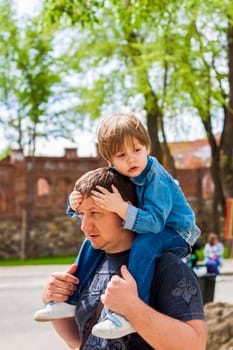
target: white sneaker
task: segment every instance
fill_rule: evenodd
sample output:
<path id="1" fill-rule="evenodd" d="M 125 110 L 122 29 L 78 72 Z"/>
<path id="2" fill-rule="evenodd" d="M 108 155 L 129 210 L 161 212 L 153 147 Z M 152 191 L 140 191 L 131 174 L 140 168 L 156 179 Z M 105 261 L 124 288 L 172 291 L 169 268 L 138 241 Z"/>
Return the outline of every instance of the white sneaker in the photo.
<path id="1" fill-rule="evenodd" d="M 49 302 L 44 309 L 41 309 L 35 312 L 34 316 L 34 320 L 42 322 L 51 321 L 57 319 L 74 317 L 75 313 L 75 305 L 73 305 L 63 302 L 55 303 L 57 302 Z"/>
<path id="2" fill-rule="evenodd" d="M 136 332 L 135 330 L 127 320 L 123 317 L 117 314 L 113 313 L 109 313 L 104 321 L 102 321 L 96 324 L 92 329 L 92 334 L 97 337 L 107 339 L 113 339 L 120 338 L 129 334 Z"/>

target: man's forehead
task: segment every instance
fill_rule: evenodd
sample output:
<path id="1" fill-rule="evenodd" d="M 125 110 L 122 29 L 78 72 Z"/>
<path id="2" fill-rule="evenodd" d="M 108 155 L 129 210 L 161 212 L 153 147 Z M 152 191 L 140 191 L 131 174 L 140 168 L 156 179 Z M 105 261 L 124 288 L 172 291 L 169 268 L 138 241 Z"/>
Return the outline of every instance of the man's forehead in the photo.
<path id="1" fill-rule="evenodd" d="M 96 205 L 92 197 L 90 196 L 84 196 L 81 203 L 79 207 L 79 211 L 86 209 L 84 210 L 98 209 L 96 208 L 101 209 L 99 206 Z"/>

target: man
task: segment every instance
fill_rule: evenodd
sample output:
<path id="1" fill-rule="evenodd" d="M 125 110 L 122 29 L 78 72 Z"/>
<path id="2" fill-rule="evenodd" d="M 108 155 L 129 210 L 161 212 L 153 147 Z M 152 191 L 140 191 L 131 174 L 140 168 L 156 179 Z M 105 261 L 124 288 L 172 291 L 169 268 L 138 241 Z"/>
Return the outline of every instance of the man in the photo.
<path id="1" fill-rule="evenodd" d="M 149 349 L 164 350 L 204 350 L 206 343 L 206 331 L 201 296 L 198 282 L 192 270 L 179 259 L 171 253 L 167 253 L 158 259 L 151 291 L 150 305 L 145 304 L 138 296 L 136 283 L 126 267 L 132 243 L 135 237 L 135 233 L 123 228 L 121 218 L 113 212 L 109 212 L 97 206 L 92 198 L 91 193 L 99 185 L 110 190 L 113 183 L 125 199 L 135 204 L 135 190 L 129 179 L 108 168 L 100 168 L 85 174 L 76 182 L 76 190 L 81 192 L 83 199 L 78 209 L 79 213 L 82 217 L 81 227 L 87 239 L 84 244 L 91 243 L 92 247 L 104 251 L 103 258 L 90 280 L 80 293 L 75 318 L 58 319 L 53 321 L 53 325 L 58 333 L 72 349 L 79 347 L 82 339 L 101 299 L 106 307 L 128 319 L 136 332 L 125 337 L 116 339 L 104 339 L 89 335 L 83 349 L 88 350 L 100 349 L 143 350 Z M 67 273 L 54 273 L 49 282 L 44 288 L 43 297 L 45 303 L 52 301 L 63 302 L 72 294 L 78 281 L 75 277 Z M 107 313 L 104 307 L 98 320 L 102 320 Z M 72 267 L 68 272 L 72 273 Z"/>

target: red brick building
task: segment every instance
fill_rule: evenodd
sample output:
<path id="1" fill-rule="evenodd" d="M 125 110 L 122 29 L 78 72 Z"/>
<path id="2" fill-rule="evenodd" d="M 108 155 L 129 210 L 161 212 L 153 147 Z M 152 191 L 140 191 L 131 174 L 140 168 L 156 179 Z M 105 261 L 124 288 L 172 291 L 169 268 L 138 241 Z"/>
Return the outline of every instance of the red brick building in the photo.
<path id="1" fill-rule="evenodd" d="M 105 165 L 105 163 L 98 155 L 95 157 L 79 157 L 76 149 L 65 149 L 65 153 L 63 157 L 35 157 L 35 162 L 33 174 L 33 182 L 34 202 L 32 206 L 34 218 L 46 219 L 58 216 L 64 215 L 66 207 L 66 201 L 69 194 L 72 190 L 76 179 L 89 170 Z M 177 169 L 178 180 L 188 200 L 193 201 L 212 197 L 213 187 L 212 181 L 209 172 L 210 152 L 207 140 L 199 140 L 201 141 L 170 143 L 171 151 L 174 157 Z M 27 188 L 29 171 L 32 164 L 32 158 L 24 155 L 22 150 L 13 150 L 10 156 L 0 161 L 0 219 L 19 219 L 22 215 L 22 210 L 27 200 Z"/>
<path id="2" fill-rule="evenodd" d="M 77 154 L 77 149 L 66 149 L 64 157 L 35 157 L 35 161 L 33 175 L 33 182 L 34 202 L 32 206 L 33 210 L 33 217 L 46 219 L 51 217 L 65 215 L 66 203 L 69 193 L 73 190 L 75 180 L 87 171 L 105 165 L 99 156 L 95 157 L 80 158 Z M 22 150 L 13 150 L 10 156 L 4 159 L 0 163 L 0 219 L 21 218 L 22 213 L 22 209 L 25 205 L 27 200 L 27 192 L 28 176 L 29 170 L 32 165 L 32 157 L 24 155 Z"/>

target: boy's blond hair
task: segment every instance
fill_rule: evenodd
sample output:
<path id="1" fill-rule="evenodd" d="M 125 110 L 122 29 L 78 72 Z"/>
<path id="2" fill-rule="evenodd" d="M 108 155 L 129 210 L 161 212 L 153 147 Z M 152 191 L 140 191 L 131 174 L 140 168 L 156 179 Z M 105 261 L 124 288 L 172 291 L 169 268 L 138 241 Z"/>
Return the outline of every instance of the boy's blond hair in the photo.
<path id="1" fill-rule="evenodd" d="M 132 113 L 117 113 L 112 115 L 105 117 L 101 123 L 98 130 L 98 147 L 100 154 L 107 162 L 111 162 L 113 157 L 117 152 L 121 151 L 122 147 L 127 143 L 133 141 L 133 138 L 137 139 L 139 142 L 149 150 L 151 145 L 150 138 L 148 133 L 141 121 Z"/>

